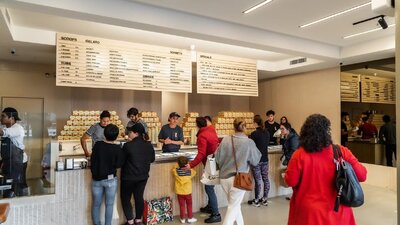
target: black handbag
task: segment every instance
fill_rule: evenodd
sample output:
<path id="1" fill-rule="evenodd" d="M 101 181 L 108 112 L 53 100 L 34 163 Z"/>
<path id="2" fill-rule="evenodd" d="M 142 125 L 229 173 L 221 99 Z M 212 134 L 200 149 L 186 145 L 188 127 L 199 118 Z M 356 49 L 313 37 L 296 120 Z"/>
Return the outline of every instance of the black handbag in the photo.
<path id="1" fill-rule="evenodd" d="M 338 211 L 340 203 L 341 204 L 352 207 L 358 207 L 364 204 L 364 196 L 363 191 L 356 175 L 350 163 L 349 163 L 343 159 L 341 151 L 338 145 L 333 145 L 334 161 L 336 165 L 336 173 L 335 186 L 337 190 L 337 195 L 334 207 L 334 211 Z"/>

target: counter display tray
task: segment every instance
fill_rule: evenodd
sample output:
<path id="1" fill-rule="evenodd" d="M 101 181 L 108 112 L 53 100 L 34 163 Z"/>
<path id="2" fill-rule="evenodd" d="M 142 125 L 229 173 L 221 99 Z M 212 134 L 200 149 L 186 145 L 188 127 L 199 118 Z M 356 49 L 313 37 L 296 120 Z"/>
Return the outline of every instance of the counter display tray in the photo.
<path id="1" fill-rule="evenodd" d="M 187 157 L 190 160 L 195 159 L 193 158 L 197 155 L 197 151 L 182 151 L 180 152 L 166 153 L 156 152 L 155 156 L 156 160 L 154 161 L 158 162 L 173 161 L 177 159 L 178 157 L 183 156 Z"/>

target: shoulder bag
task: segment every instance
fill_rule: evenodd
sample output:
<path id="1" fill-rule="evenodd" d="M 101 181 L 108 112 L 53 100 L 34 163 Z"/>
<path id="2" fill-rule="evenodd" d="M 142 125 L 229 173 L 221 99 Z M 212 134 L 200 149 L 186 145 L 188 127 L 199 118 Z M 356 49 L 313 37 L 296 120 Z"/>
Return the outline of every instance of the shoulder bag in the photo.
<path id="1" fill-rule="evenodd" d="M 235 163 L 236 169 L 236 173 L 233 186 L 236 188 L 248 191 L 252 191 L 253 189 L 252 175 L 248 172 L 247 173 L 243 172 L 238 172 L 238 169 L 236 157 L 236 153 L 233 140 L 233 136 L 231 136 L 232 143 L 232 147 L 233 155 Z"/>
<path id="2" fill-rule="evenodd" d="M 363 191 L 356 175 L 350 163 L 349 163 L 343 159 L 341 151 L 339 145 L 333 145 L 333 149 L 334 161 L 336 165 L 336 171 L 335 186 L 337 190 L 337 195 L 334 207 L 334 211 L 338 212 L 340 204 L 347 206 L 353 207 L 357 207 L 361 206 L 364 202 L 364 196 Z"/>

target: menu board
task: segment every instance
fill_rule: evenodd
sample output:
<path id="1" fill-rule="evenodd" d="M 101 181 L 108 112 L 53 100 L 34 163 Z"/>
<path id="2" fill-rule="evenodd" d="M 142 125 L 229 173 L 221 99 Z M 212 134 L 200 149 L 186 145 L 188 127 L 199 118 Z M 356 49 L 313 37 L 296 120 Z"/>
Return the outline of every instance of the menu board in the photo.
<path id="1" fill-rule="evenodd" d="M 186 50 L 119 41 L 69 34 L 57 33 L 57 47 L 56 86 L 63 86 L 100 88 L 123 89 L 178 92 L 191 93 L 192 89 L 192 68 L 190 51 Z"/>
<path id="2" fill-rule="evenodd" d="M 341 93 L 341 101 L 346 102 L 360 102 L 360 86 L 359 84 L 360 76 L 358 75 L 347 73 L 341 73 L 340 89 Z"/>
<path id="3" fill-rule="evenodd" d="M 246 59 L 198 52 L 197 55 L 197 93 L 208 94 L 228 95 L 249 96 L 258 96 L 258 88 L 257 65 L 255 60 Z"/>
<path id="4" fill-rule="evenodd" d="M 395 104 L 395 80 L 390 78 L 377 77 L 371 76 L 361 76 L 361 92 L 362 102 L 367 103 L 380 103 Z"/>

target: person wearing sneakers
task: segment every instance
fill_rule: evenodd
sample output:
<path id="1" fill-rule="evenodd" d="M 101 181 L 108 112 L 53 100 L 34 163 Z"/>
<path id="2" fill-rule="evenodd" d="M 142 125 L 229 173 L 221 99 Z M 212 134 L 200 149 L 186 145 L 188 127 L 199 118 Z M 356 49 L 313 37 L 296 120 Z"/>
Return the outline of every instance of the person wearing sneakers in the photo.
<path id="1" fill-rule="evenodd" d="M 193 161 L 186 165 L 186 169 L 194 168 L 201 163 L 205 166 L 207 160 L 207 156 L 214 154 L 218 146 L 219 142 L 217 134 L 214 128 L 208 121 L 207 117 L 196 117 L 196 124 L 199 130 L 197 134 L 197 140 L 198 152 L 196 156 Z M 211 214 L 209 218 L 205 219 L 204 223 L 212 223 L 221 222 L 221 216 L 218 209 L 218 203 L 216 193 L 215 195 L 214 185 L 205 185 L 205 191 L 208 197 L 208 202 L 207 206 L 200 208 L 200 212 L 205 213 Z"/>
<path id="2" fill-rule="evenodd" d="M 192 178 L 196 175 L 196 171 L 193 169 L 187 170 L 185 168 L 188 163 L 188 159 L 183 156 L 178 157 L 178 167 L 172 168 L 172 172 L 175 178 L 175 191 L 177 195 L 179 203 L 180 209 L 180 219 L 181 223 L 186 223 L 185 210 L 185 204 L 187 209 L 187 223 L 193 223 L 197 221 L 197 219 L 193 217 L 192 206 Z"/>
<path id="3" fill-rule="evenodd" d="M 268 152 L 268 145 L 270 137 L 268 132 L 263 126 L 263 121 L 260 115 L 255 115 L 253 121 L 257 129 L 251 133 L 250 137 L 255 143 L 258 149 L 261 153 L 261 158 L 259 163 L 255 166 L 251 166 L 254 178 L 255 184 L 255 199 L 248 202 L 254 206 L 259 207 L 261 204 L 267 206 L 268 204 L 267 200 L 270 187 L 270 184 L 268 176 L 269 167 Z"/>
<path id="4" fill-rule="evenodd" d="M 150 164 L 155 161 L 155 153 L 153 145 L 148 141 L 145 140 L 145 129 L 141 123 L 137 123 L 128 129 L 128 139 L 131 140 L 124 144 L 122 150 L 124 154 L 124 161 L 121 170 L 120 196 L 122 208 L 127 221 L 124 225 L 141 225 L 144 207 L 144 200 L 143 196 L 149 176 L 150 168 Z M 133 215 L 132 203 L 131 202 L 132 195 L 133 195 L 135 207 L 135 218 Z"/>
<path id="5" fill-rule="evenodd" d="M 117 168 L 122 167 L 123 154 L 120 145 L 115 144 L 114 142 L 117 138 L 119 134 L 119 130 L 117 126 L 113 124 L 108 124 L 104 129 L 105 140 L 96 142 L 93 148 L 91 156 L 92 190 L 92 220 L 94 225 L 100 225 L 100 208 L 104 200 L 105 204 L 105 216 L 104 225 L 112 225 L 112 219 L 115 196 L 117 192 L 118 181 L 117 178 Z"/>

